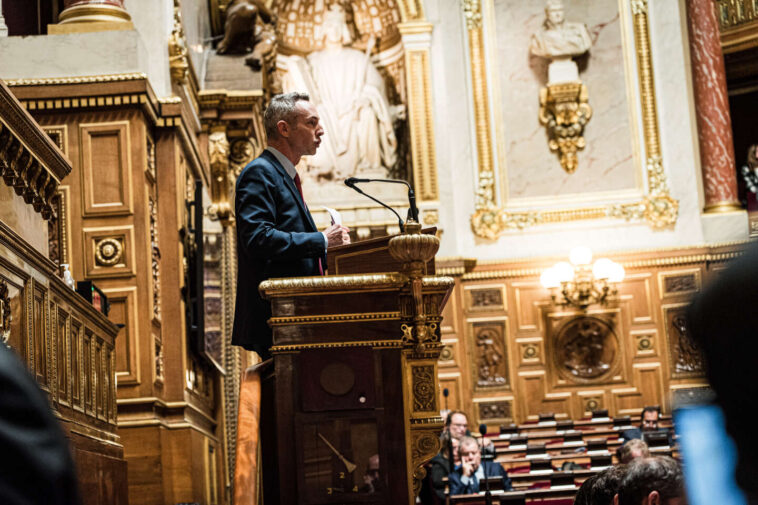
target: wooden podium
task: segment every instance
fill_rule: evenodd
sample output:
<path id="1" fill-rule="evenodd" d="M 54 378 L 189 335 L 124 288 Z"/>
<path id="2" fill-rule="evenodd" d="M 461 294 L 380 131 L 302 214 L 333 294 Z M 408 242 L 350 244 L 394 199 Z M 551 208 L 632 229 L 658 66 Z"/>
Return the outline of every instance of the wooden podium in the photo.
<path id="1" fill-rule="evenodd" d="M 437 362 L 441 349 L 439 324 L 442 310 L 455 282 L 451 277 L 425 275 L 440 244 L 435 235 L 421 233 L 420 224 L 408 223 L 405 234 L 384 238 L 368 247 L 389 252 L 397 270 L 387 273 L 371 273 L 267 280 L 260 285 L 261 293 L 272 302 L 273 373 L 263 380 L 261 428 L 264 503 L 288 504 L 413 504 L 424 475 L 423 464 L 438 452 L 441 426 L 437 373 Z M 361 254 L 360 269 L 373 262 L 364 243 L 339 248 L 338 254 Z M 372 484 L 369 463 L 375 468 L 378 459 L 379 472 Z M 373 265 L 387 265 L 392 263 L 376 260 Z"/>

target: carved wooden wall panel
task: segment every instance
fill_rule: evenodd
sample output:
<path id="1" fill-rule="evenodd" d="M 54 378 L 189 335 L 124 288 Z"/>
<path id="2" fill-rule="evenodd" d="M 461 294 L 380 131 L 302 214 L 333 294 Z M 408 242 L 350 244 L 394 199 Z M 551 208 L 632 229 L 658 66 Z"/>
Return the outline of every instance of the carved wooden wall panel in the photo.
<path id="1" fill-rule="evenodd" d="M 608 409 L 610 415 L 638 415 L 644 405 L 660 405 L 669 413 L 671 392 L 677 389 L 702 387 L 705 383 L 700 353 L 688 338 L 682 315 L 688 302 L 710 278 L 723 268 L 727 260 L 739 254 L 740 246 L 724 246 L 713 249 L 697 248 L 619 254 L 614 259 L 625 265 L 627 276 L 619 288 L 619 298 L 605 307 L 589 306 L 586 315 L 578 310 L 557 308 L 551 303 L 550 293 L 539 285 L 539 273 L 551 264 L 539 260 L 487 265 L 459 275 L 453 298 L 461 301 L 454 315 L 457 338 L 448 337 L 449 350 L 457 356 L 455 361 L 448 359 L 440 369 L 449 382 L 450 373 L 461 371 L 463 391 L 456 406 L 471 415 L 470 423 L 483 420 L 494 425 L 500 421 L 481 418 L 493 410 L 480 410 L 480 406 L 512 395 L 512 417 L 516 423 L 537 418 L 538 413 L 553 412 L 558 417 L 578 418 L 589 415 L 593 409 Z M 591 324 L 596 317 L 595 324 L 581 325 L 584 316 Z M 506 379 L 495 382 L 498 375 Z"/>
<path id="2" fill-rule="evenodd" d="M 125 288 L 121 289 L 109 289 L 103 290 L 109 298 L 111 306 L 109 317 L 116 324 L 123 325 L 120 330 L 116 342 L 116 376 L 120 385 L 139 384 L 141 380 L 139 329 L 136 300 L 137 294 L 136 288 Z"/>
<path id="3" fill-rule="evenodd" d="M 702 377 L 705 373 L 703 357 L 700 348 L 692 339 L 686 316 L 687 304 L 674 304 L 672 305 L 664 305 L 662 308 L 665 325 L 670 374 L 672 379 L 677 379 L 691 377 Z"/>
<path id="4" fill-rule="evenodd" d="M 133 207 L 132 195 L 130 138 L 128 121 L 112 121 L 114 122 L 84 123 L 79 125 L 79 144 L 82 182 L 84 191 L 84 217 L 131 214 Z"/>
<path id="5" fill-rule="evenodd" d="M 539 331 L 540 327 L 540 316 L 541 312 L 540 308 L 545 305 L 544 290 L 537 282 L 512 282 L 511 287 L 514 298 L 514 309 L 516 325 L 518 333 L 530 333 Z"/>
<path id="6" fill-rule="evenodd" d="M 630 301 L 630 313 L 633 324 L 654 323 L 654 301 L 652 279 L 651 273 L 632 273 L 627 275 L 622 285 L 619 289 L 620 299 Z"/>
<path id="7" fill-rule="evenodd" d="M 480 320 L 476 319 L 469 319 L 470 335 L 470 348 L 472 352 L 473 366 L 473 381 L 476 390 L 499 390 L 509 388 L 510 381 L 508 370 L 508 359 L 506 347 L 506 318 Z"/>

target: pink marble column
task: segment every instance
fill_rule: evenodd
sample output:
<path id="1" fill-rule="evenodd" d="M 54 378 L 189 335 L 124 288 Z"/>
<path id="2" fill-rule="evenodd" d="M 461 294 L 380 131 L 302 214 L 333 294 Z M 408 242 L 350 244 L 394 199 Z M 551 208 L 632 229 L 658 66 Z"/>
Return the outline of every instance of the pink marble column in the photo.
<path id="1" fill-rule="evenodd" d="M 721 48 L 719 28 L 715 9 L 717 4 L 712 0 L 686 0 L 686 4 L 694 93 L 705 201 L 705 212 L 720 212 L 736 210 L 741 208 L 738 201 L 735 159 L 724 62 Z"/>

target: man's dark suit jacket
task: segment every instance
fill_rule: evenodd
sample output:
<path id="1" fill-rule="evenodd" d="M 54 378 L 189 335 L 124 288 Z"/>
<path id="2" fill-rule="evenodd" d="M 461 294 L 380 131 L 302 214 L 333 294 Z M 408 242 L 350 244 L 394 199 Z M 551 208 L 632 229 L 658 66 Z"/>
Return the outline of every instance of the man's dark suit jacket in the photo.
<path id="1" fill-rule="evenodd" d="M 18 358 L 4 344 L 0 343 L 0 504 L 5 505 L 76 505 L 80 503 L 75 467 L 70 454 L 67 441 L 59 423 L 52 413 L 46 396 Z"/>
<path id="2" fill-rule="evenodd" d="M 471 477 L 465 486 L 462 481 L 462 469 L 459 465 L 454 471 L 449 474 L 450 495 L 472 494 L 485 491 L 484 484 L 479 485 L 478 480 L 475 484 Z M 488 461 L 481 461 L 484 468 L 484 473 L 486 477 L 501 477 L 503 481 L 503 490 L 512 490 L 512 486 L 511 481 L 503 467 L 499 463 Z"/>
<path id="3" fill-rule="evenodd" d="M 238 270 L 237 293 L 232 343 L 257 352 L 265 360 L 269 355 L 269 349 L 272 344 L 272 332 L 266 321 L 271 317 L 270 303 L 261 297 L 257 287 L 262 281 L 271 278 L 307 276 L 319 275 L 319 257 L 324 268 L 326 264 L 324 237 L 318 230 L 292 179 L 272 153 L 265 151 L 244 168 L 237 180 L 235 205 L 237 230 Z"/>

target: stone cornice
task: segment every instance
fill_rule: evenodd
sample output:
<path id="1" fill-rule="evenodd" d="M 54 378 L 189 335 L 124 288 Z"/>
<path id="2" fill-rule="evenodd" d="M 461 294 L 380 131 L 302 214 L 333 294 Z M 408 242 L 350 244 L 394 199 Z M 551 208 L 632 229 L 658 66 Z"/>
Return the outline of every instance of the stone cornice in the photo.
<path id="1" fill-rule="evenodd" d="M 55 193 L 62 179 L 71 172 L 71 163 L 41 128 L 4 83 L 0 80 L 0 174 L 5 182 L 10 187 L 47 220 L 54 216 L 54 210 L 50 200 Z"/>

